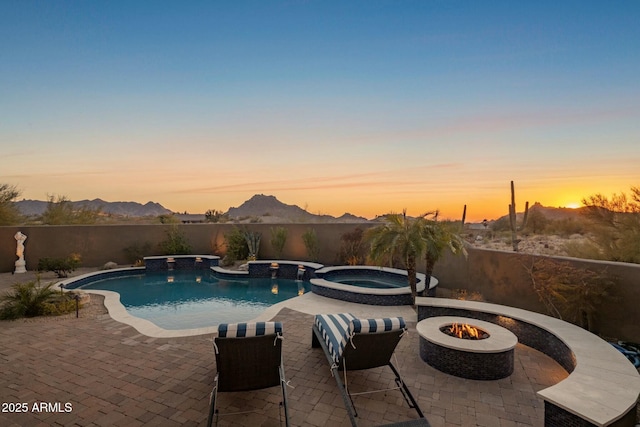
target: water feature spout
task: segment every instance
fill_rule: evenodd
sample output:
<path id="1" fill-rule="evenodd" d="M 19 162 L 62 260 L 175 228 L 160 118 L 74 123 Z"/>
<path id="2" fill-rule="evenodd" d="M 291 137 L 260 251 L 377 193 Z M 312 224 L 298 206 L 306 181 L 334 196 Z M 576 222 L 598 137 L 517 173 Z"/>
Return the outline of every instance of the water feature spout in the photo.
<path id="1" fill-rule="evenodd" d="M 306 270 L 305 271 L 305 267 L 302 265 L 298 265 L 297 275 L 296 276 L 296 280 L 301 281 L 302 281 Z"/>
<path id="2" fill-rule="evenodd" d="M 272 279 L 276 279 L 278 274 L 279 266 L 279 264 L 275 262 L 272 262 L 270 266 L 271 276 Z"/>

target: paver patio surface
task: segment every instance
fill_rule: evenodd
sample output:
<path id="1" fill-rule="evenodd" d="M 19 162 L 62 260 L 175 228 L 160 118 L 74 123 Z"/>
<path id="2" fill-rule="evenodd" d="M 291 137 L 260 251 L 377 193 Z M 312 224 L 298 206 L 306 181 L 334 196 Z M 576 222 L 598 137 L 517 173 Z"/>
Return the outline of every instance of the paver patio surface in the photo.
<path id="1" fill-rule="evenodd" d="M 104 314 L 101 297 L 93 296 L 90 308 L 82 310 L 80 318 L 43 318 L 0 323 L 0 402 L 5 403 L 7 411 L 16 409 L 11 403 L 26 403 L 27 413 L 0 412 L 0 425 L 32 426 L 37 425 L 125 426 L 148 425 L 205 425 L 209 393 L 213 383 L 215 364 L 210 335 L 175 338 L 150 338 Z M 543 354 L 519 344 L 516 350 L 515 369 L 511 378 L 487 382 L 460 379 L 441 373 L 427 365 L 418 357 L 418 338 L 414 322 L 409 322 L 410 333 L 401 341 L 396 353 L 397 365 L 433 426 L 543 425 L 543 405 L 534 392 L 564 379 L 567 374 L 558 364 Z M 291 424 L 295 426 L 349 425 L 347 414 L 322 350 L 310 348 L 313 315 L 284 308 L 274 317 L 285 324 L 284 354 L 287 377 L 290 381 L 289 400 Z M 221 417 L 218 425 L 263 426 L 279 425 L 279 388 L 249 393 L 223 393 L 219 395 L 219 406 L 222 412 L 258 409 L 262 412 Z M 416 412 L 408 408 L 398 391 L 355 397 L 360 424 L 366 426 L 416 418 Z M 349 374 L 349 385 L 353 392 L 394 386 L 390 370 L 381 368 Z M 31 272 L 21 277 L 2 274 L 0 288 L 6 289 L 13 283 L 31 280 Z M 335 307 L 335 311 L 344 311 L 345 306 L 326 298 L 320 307 Z M 319 301 L 315 298 L 297 306 L 309 314 L 309 304 L 315 308 Z M 379 309 L 357 305 L 356 310 L 375 310 Z"/>
<path id="2" fill-rule="evenodd" d="M 211 335 L 176 338 L 151 338 L 140 334 L 133 328 L 111 319 L 107 313 L 78 318 L 0 321 L 0 401 L 3 405 L 0 422 L 4 426 L 72 425 L 85 426 L 200 426 L 206 423 L 210 391 L 214 381 L 215 365 Z M 556 362 L 539 352 L 521 345 L 516 348 L 514 373 L 508 378 L 495 381 L 466 380 L 441 373 L 428 365 L 419 358 L 419 340 L 414 323 L 409 323 L 409 334 L 402 339 L 396 352 L 397 365 L 432 426 L 543 426 L 543 401 L 536 397 L 536 391 L 561 381 L 567 374 Z M 346 411 L 322 350 L 311 348 L 311 327 L 314 316 L 285 308 L 274 318 L 283 322 L 285 339 L 283 344 L 286 375 L 292 387 L 288 389 L 291 424 L 295 426 L 350 426 Z M 279 387 L 255 392 L 218 394 L 221 412 L 258 409 L 263 412 L 220 417 L 219 425 L 248 426 L 279 426 Z M 388 423 L 417 418 L 415 411 L 408 408 L 398 391 L 358 396 L 354 399 L 362 426 Z M 390 369 L 379 369 L 349 373 L 349 385 L 353 392 L 394 385 Z M 10 403 L 27 403 L 27 413 L 8 413 Z M 41 408 L 39 402 L 49 404 Z"/>

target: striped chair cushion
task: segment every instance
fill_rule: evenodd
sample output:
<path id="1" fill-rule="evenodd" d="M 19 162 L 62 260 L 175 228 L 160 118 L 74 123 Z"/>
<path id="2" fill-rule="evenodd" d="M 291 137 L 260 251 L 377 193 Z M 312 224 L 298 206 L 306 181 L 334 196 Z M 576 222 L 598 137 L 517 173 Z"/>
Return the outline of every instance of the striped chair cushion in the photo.
<path id="1" fill-rule="evenodd" d="M 230 338 L 241 337 L 249 337 L 262 336 L 276 333 L 278 334 L 282 334 L 282 326 L 281 322 L 259 322 L 255 323 L 220 324 L 218 327 L 218 337 L 226 337 Z"/>
<path id="2" fill-rule="evenodd" d="M 402 317 L 395 317 L 391 318 L 365 319 L 355 319 L 352 321 L 353 327 L 352 333 L 370 333 L 390 331 L 401 329 L 406 329 L 406 324 Z"/>
<path id="3" fill-rule="evenodd" d="M 339 314 L 315 315 L 315 324 L 321 333 L 323 339 L 326 344 L 335 363 L 339 363 L 345 348 L 353 334 L 358 333 L 372 333 L 406 329 L 405 323 L 402 317 L 371 319 L 358 319 L 350 313 Z"/>
<path id="4" fill-rule="evenodd" d="M 315 315 L 315 324 L 320 332 L 323 340 L 326 344 L 335 363 L 338 363 L 350 336 L 350 331 L 351 321 L 356 317 L 349 313 L 336 314 Z"/>

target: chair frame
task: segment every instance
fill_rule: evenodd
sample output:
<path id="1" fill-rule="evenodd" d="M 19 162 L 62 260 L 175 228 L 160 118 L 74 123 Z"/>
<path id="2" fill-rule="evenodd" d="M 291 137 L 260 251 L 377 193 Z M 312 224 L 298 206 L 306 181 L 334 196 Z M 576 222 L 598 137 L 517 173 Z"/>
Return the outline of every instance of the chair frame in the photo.
<path id="1" fill-rule="evenodd" d="M 211 426 L 216 415 L 221 416 L 216 406 L 218 392 L 233 392 L 257 390 L 277 386 L 281 386 L 282 398 L 280 405 L 284 407 L 285 425 L 289 427 L 289 421 L 285 374 L 282 359 L 282 334 L 275 333 L 261 336 L 243 337 L 214 337 L 214 343 L 217 372 L 215 377 L 214 384 L 210 397 L 210 405 L 207 426 Z"/>
<path id="2" fill-rule="evenodd" d="M 355 393 L 350 393 L 346 384 L 342 381 L 340 369 L 346 378 L 346 371 L 369 369 L 384 366 L 388 366 L 394 374 L 397 386 L 392 390 L 399 389 L 409 407 L 415 409 L 421 419 L 409 421 L 409 425 L 419 425 L 428 426 L 429 424 L 414 397 L 401 377 L 399 372 L 391 361 L 395 349 L 405 331 L 400 329 L 386 332 L 364 333 L 356 333 L 346 345 L 337 365 L 332 356 L 319 328 L 314 323 L 312 338 L 312 348 L 321 347 L 330 364 L 332 375 L 335 379 L 341 394 L 351 422 L 352 426 L 357 427 L 357 412 L 352 397 Z M 389 389 L 366 391 L 358 394 L 381 392 Z M 370 350 L 375 347 L 375 351 Z"/>

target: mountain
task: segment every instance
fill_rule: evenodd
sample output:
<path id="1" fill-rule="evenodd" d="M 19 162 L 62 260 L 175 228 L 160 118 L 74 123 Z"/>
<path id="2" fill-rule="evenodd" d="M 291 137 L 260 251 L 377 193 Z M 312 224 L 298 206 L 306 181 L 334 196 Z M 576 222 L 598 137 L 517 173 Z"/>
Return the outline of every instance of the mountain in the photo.
<path id="1" fill-rule="evenodd" d="M 155 216 L 173 213 L 158 203 L 148 202 L 144 205 L 136 202 L 109 202 L 99 199 L 93 200 L 85 200 L 70 202 L 76 207 L 85 207 L 91 209 L 96 209 L 100 208 L 102 212 L 118 216 L 135 217 Z M 23 215 L 30 216 L 36 216 L 41 215 L 47 210 L 48 201 L 30 200 L 22 200 L 14 203 Z"/>
<path id="2" fill-rule="evenodd" d="M 538 202 L 536 202 L 529 207 L 529 216 L 534 212 L 541 213 L 546 219 L 554 221 L 569 219 L 577 219 L 582 216 L 587 208 L 585 207 L 576 208 L 552 207 L 548 207 L 544 206 Z M 518 212 L 516 215 L 518 221 L 522 220 L 524 212 Z M 509 215 L 505 215 L 497 220 L 505 219 L 508 220 Z"/>
<path id="3" fill-rule="evenodd" d="M 544 215 L 546 219 L 553 220 L 561 220 L 571 218 L 577 218 L 584 214 L 586 207 L 574 208 L 562 208 L 546 207 L 542 205 L 538 202 L 537 202 L 529 208 L 530 213 L 537 210 Z"/>
<path id="4" fill-rule="evenodd" d="M 232 219 L 237 220 L 248 217 L 260 217 L 263 222 L 368 222 L 366 218 L 359 217 L 346 213 L 338 218 L 328 215 L 317 215 L 308 212 L 296 205 L 290 205 L 280 202 L 276 197 L 269 195 L 259 194 L 255 195 L 238 207 L 231 207 L 226 214 Z"/>

